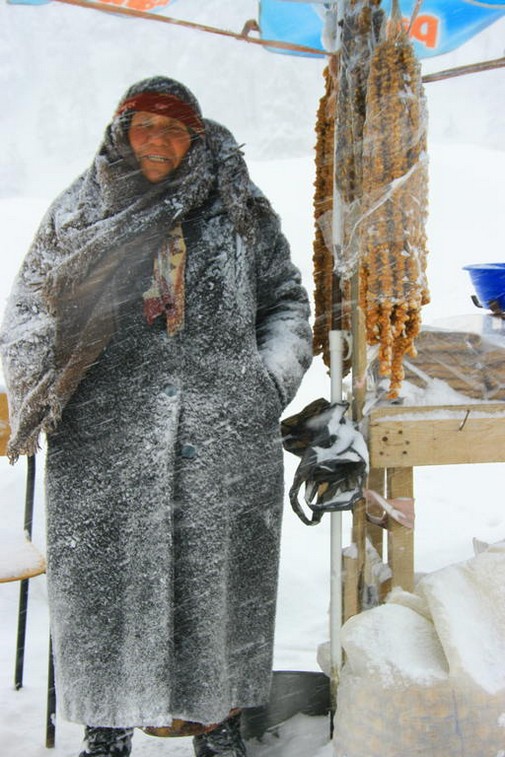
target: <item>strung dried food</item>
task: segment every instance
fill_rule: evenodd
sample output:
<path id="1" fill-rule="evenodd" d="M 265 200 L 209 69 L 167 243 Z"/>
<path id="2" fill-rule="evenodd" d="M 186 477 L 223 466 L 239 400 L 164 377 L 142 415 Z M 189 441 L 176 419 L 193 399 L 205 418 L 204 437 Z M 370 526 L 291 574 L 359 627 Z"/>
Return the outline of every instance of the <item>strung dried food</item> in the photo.
<path id="1" fill-rule="evenodd" d="M 336 74 L 328 67 L 324 71 L 325 83 L 325 92 L 319 103 L 316 125 L 316 170 L 314 202 L 315 230 L 315 237 L 313 245 L 315 318 L 313 330 L 313 350 L 315 355 L 322 353 L 325 364 L 329 368 L 330 361 L 329 357 L 328 334 L 332 326 L 333 292 L 333 272 L 334 264 L 332 236 L 333 202 L 333 166 L 336 88 Z M 335 68 L 337 59 L 333 59 Z"/>
<path id="2" fill-rule="evenodd" d="M 367 88 L 366 117 L 363 133 L 363 183 L 362 216 L 360 223 L 360 304 L 366 316 L 367 343 L 379 345 L 379 374 L 390 378 L 389 397 L 397 397 L 404 376 L 403 355 L 415 355 L 414 340 L 420 329 L 420 308 L 429 301 L 426 276 L 427 159 L 426 142 L 427 118 L 419 64 L 402 25 L 392 22 L 386 38 L 377 45 L 372 56 Z"/>
<path id="3" fill-rule="evenodd" d="M 314 336 L 314 354 L 322 353 L 325 364 L 329 366 L 328 332 L 333 328 L 351 330 L 351 277 L 356 270 L 359 252 L 358 237 L 353 231 L 359 219 L 362 188 L 361 156 L 367 80 L 371 49 L 380 37 L 384 14 L 380 7 L 380 0 L 351 0 L 346 6 L 342 26 L 341 50 L 338 55 L 330 57 L 330 64 L 325 73 L 325 93 L 320 102 L 317 118 L 316 171 L 314 206 L 316 229 L 314 247 L 315 311 Z M 350 356 L 343 363 L 343 376 L 349 372 L 351 364 Z M 334 194 L 337 198 L 338 213 L 334 214 Z M 338 217 L 340 221 L 339 228 L 334 228 Z"/>

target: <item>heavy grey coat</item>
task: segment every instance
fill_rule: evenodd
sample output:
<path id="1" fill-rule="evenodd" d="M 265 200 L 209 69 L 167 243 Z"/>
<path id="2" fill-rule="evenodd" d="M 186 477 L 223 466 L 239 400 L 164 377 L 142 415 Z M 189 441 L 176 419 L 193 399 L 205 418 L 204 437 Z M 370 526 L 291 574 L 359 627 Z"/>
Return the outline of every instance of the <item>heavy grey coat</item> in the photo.
<path id="1" fill-rule="evenodd" d="M 49 596 L 60 708 L 68 719 L 92 725 L 112 726 L 167 725 L 173 717 L 209 723 L 222 720 L 233 707 L 258 706 L 269 697 L 283 490 L 282 452 L 277 423 L 284 406 L 291 400 L 311 359 L 307 299 L 276 217 L 267 201 L 250 182 L 232 137 L 221 127 L 206 120 L 205 146 L 193 145 L 180 175 L 152 202 L 178 209 L 149 220 L 148 229 L 135 221 L 148 211 L 128 216 L 133 231 L 120 240 L 126 262 L 111 270 L 101 252 L 105 237 L 85 238 L 93 211 L 114 239 L 113 212 L 87 209 L 85 222 L 72 215 L 97 181 L 97 163 L 53 204 L 19 275 L 5 317 L 2 346 L 14 425 L 12 456 L 25 452 L 41 430 L 49 431 L 46 475 Z M 154 250 L 174 220 L 182 221 L 187 248 L 185 329 L 170 338 L 161 319 L 148 327 L 142 312 L 142 292 L 148 289 Z M 56 389 L 62 369 L 61 333 L 83 320 L 67 307 L 93 310 L 99 299 L 88 305 L 86 285 L 105 260 L 107 323 L 115 326 L 69 390 Z M 64 307 L 55 305 L 49 293 L 64 290 L 69 269 L 75 283 Z M 66 362 L 86 329 L 67 338 Z M 70 215 L 84 236 L 68 231 Z M 104 141 L 110 154 L 114 140 L 113 129 Z M 218 171 L 223 166 L 232 154 L 232 170 Z M 96 207 L 103 203 L 104 191 L 98 188 Z"/>

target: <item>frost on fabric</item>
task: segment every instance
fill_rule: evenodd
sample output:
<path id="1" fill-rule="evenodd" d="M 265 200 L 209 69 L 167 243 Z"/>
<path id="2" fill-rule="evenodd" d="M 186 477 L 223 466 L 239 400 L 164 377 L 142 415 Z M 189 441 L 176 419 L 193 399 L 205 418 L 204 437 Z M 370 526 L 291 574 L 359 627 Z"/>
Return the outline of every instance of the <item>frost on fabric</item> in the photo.
<path id="1" fill-rule="evenodd" d="M 275 234 L 275 244 L 269 249 L 264 247 L 258 256 L 257 279 L 257 313 L 256 328 L 258 348 L 265 366 L 271 375 L 280 394 L 282 403 L 285 407 L 293 398 L 301 376 L 311 363 L 311 357 L 307 349 L 308 326 L 299 318 L 292 318 L 296 313 L 302 311 L 307 318 L 309 314 L 308 302 L 299 298 L 301 276 L 290 261 L 288 243 L 279 231 L 278 220 L 271 218 L 259 218 L 266 234 Z M 272 291 L 276 291 L 276 301 L 271 298 Z"/>
<path id="2" fill-rule="evenodd" d="M 34 442 L 53 397 L 58 413 L 48 435 L 46 472 L 48 585 L 60 712 L 71 721 L 105 726 L 167 726 L 173 717 L 213 724 L 225 718 L 232 707 L 252 707 L 267 702 L 270 684 L 283 495 L 283 472 L 279 417 L 286 403 L 291 400 L 312 357 L 307 298 L 271 205 L 251 183 L 233 137 L 221 126 L 206 122 L 208 138 L 221 161 L 196 144 L 188 156 L 188 164 L 167 198 L 150 197 L 146 207 L 128 204 L 128 193 L 136 196 L 138 177 L 117 183 L 121 162 L 103 163 L 106 147 L 84 178 L 55 202 L 17 281 L 4 326 L 6 378 L 15 408 L 21 408 L 57 349 L 60 363 L 73 368 L 61 393 L 52 376 L 29 413 L 20 412 L 22 437 Z M 163 317 L 148 325 L 143 313 L 142 296 L 150 285 L 153 255 L 175 217 L 180 218 L 187 250 L 184 329 L 169 337 Z M 38 327 L 29 317 L 33 293 L 44 305 L 40 345 L 26 326 Z M 35 279 L 38 270 L 44 270 L 45 300 Z M 102 190 L 95 208 L 88 200 Z M 27 316 L 19 319 L 19 302 Z M 210 169 L 217 163 L 218 181 Z"/>

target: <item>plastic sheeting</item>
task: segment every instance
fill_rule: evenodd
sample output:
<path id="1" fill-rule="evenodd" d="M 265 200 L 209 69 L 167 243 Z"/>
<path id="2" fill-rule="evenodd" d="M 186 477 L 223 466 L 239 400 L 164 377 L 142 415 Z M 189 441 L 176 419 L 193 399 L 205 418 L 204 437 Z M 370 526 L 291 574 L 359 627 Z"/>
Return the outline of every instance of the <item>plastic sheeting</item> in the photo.
<path id="1" fill-rule="evenodd" d="M 505 3 L 499 0 L 480 2 L 473 0 L 424 0 L 421 9 L 412 26 L 411 34 L 416 54 L 419 58 L 433 57 L 453 50 L 505 14 Z M 264 39 L 278 40 L 305 45 L 324 50 L 322 41 L 324 22 L 324 8 L 322 3 L 296 2 L 292 0 L 260 0 L 260 22 L 261 34 Z M 401 10 L 405 18 L 409 21 L 417 0 L 400 0 Z M 384 0 L 382 6 L 389 15 L 391 8 L 391 0 Z"/>
<path id="2" fill-rule="evenodd" d="M 455 391 L 473 399 L 484 401 L 505 401 L 505 321 L 492 316 L 468 316 L 453 320 L 453 328 L 428 328 L 422 331 L 416 341 L 417 357 L 405 359 L 406 380 L 424 389 L 428 388 L 434 379 L 444 382 Z"/>
<path id="3" fill-rule="evenodd" d="M 440 55 L 456 48 L 505 14 L 505 3 L 501 0 L 487 0 L 483 3 L 476 0 L 424 0 L 421 11 L 412 26 L 411 34 L 417 56 L 421 58 Z M 321 0 L 302 2 L 298 0 L 260 0 L 259 23 L 262 39 L 287 42 L 319 49 L 323 55 L 326 48 L 323 41 L 325 30 L 325 8 L 334 3 Z M 163 12 L 177 0 L 99 0 L 100 3 L 154 13 Z M 417 0 L 400 0 L 401 9 L 406 19 L 410 18 Z M 45 5 L 52 0 L 7 0 L 8 4 Z M 388 14 L 391 9 L 391 0 L 383 0 L 382 6 Z M 277 50 L 271 51 L 294 55 L 308 54 Z M 178 0 L 178 5 L 182 4 L 185 0 Z"/>

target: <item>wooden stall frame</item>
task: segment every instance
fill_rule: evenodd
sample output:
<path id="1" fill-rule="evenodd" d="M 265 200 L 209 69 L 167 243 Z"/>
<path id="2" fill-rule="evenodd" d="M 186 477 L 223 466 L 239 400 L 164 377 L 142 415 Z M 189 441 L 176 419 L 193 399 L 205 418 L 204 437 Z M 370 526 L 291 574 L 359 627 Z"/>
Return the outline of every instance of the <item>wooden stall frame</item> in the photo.
<path id="1" fill-rule="evenodd" d="M 389 498 L 414 497 L 414 468 L 420 466 L 448 465 L 505 462 L 505 403 L 470 402 L 462 405 L 420 406 L 387 405 L 372 409 L 366 419 L 370 464 L 368 487 Z M 393 587 L 400 587 L 408 592 L 414 590 L 414 531 L 390 518 L 386 518 L 386 530 L 367 521 L 363 535 L 363 512 L 358 512 L 353 516 L 353 540 L 358 555 L 363 553 L 363 541 L 367 538 L 380 557 L 384 558 L 384 533 L 387 539 L 387 563 L 391 571 L 391 578 L 382 584 L 380 596 L 382 602 Z M 345 577 L 343 589 L 344 620 L 361 611 L 361 562 L 348 552 L 344 555 Z"/>

